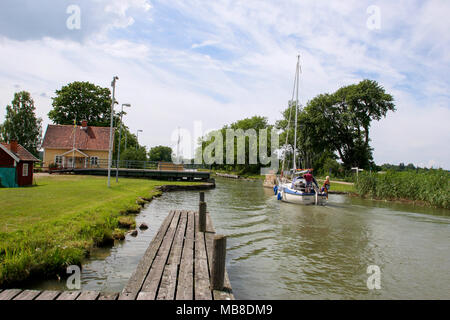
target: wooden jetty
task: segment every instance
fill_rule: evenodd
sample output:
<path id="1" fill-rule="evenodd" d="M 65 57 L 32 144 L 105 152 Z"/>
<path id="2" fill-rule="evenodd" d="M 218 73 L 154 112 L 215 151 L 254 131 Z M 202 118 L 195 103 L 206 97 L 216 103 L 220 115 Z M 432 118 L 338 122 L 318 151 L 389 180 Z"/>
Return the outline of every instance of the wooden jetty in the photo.
<path id="1" fill-rule="evenodd" d="M 199 212 L 181 210 L 176 210 L 169 213 L 141 260 L 136 270 L 120 295 L 119 300 L 208 300 L 234 300 L 229 279 L 226 270 L 223 275 L 223 286 L 216 290 L 211 286 L 211 281 L 215 268 L 213 259 L 215 242 L 220 240 L 222 236 L 216 236 L 209 213 L 205 213 L 205 232 L 201 231 L 201 221 Z M 225 261 L 216 262 L 224 266 Z"/>
<path id="2" fill-rule="evenodd" d="M 226 245 L 226 237 L 216 234 L 210 215 L 206 210 L 206 204 L 204 200 L 204 193 L 200 191 L 199 211 L 174 210 L 170 212 L 163 222 L 127 284 L 121 293 L 107 293 L 92 291 L 46 291 L 11 289 L 0 291 L 0 300 L 234 300 L 230 282 L 225 267 Z"/>
<path id="3" fill-rule="evenodd" d="M 220 177 L 232 179 L 239 179 L 242 178 L 238 175 L 231 174 L 219 173 L 215 173 L 215 175 Z"/>
<path id="4" fill-rule="evenodd" d="M 13 289 L 1 290 L 0 288 L 0 301 L 7 300 L 35 300 L 39 301 L 50 300 L 56 300 L 60 301 L 65 300 L 117 300 L 119 293 L 108 293 L 92 291 L 53 291 L 47 290 L 43 291 L 37 290 L 27 290 Z"/>

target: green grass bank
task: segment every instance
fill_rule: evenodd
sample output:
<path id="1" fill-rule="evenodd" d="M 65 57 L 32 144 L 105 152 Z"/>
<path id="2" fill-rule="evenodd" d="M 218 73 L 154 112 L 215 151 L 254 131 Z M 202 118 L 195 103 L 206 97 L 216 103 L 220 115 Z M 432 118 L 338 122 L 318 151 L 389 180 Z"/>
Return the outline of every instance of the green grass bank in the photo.
<path id="1" fill-rule="evenodd" d="M 125 232 L 124 228 L 133 227 L 134 218 L 133 213 L 139 213 L 141 206 L 162 192 L 156 189 L 161 185 L 173 184 L 180 185 L 192 185 L 192 182 L 174 182 L 121 178 L 117 184 L 114 179 L 109 190 L 106 185 L 107 177 L 57 175 L 35 177 L 36 186 L 26 188 L 0 189 L 0 287 L 35 277 L 51 277 L 60 272 L 65 272 L 66 266 L 74 264 L 80 265 L 93 246 L 101 246 L 112 242 L 114 238 L 121 238 Z"/>
<path id="2" fill-rule="evenodd" d="M 392 200 L 404 200 L 422 203 L 427 205 L 441 208 L 450 209 L 450 190 L 449 183 L 450 173 L 443 170 L 431 170 L 424 172 L 419 172 L 411 171 L 399 172 L 389 171 L 383 174 L 366 172 L 360 173 L 355 186 L 356 193 L 361 196 L 375 199 Z"/>

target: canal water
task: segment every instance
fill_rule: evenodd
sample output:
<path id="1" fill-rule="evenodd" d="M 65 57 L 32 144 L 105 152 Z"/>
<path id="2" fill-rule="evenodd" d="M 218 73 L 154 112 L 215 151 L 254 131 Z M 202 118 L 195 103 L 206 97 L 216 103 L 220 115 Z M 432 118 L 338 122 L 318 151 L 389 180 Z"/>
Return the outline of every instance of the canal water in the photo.
<path id="1" fill-rule="evenodd" d="M 302 206 L 278 202 L 270 189 L 263 188 L 260 181 L 243 181 L 218 179 L 216 189 L 204 192 L 216 231 L 228 236 L 227 268 L 236 299 L 450 299 L 450 218 L 448 211 L 353 198 L 342 195 L 330 195 L 328 206 Z M 148 205 L 137 217 L 137 223 L 145 222 L 151 227 L 134 238 L 128 235 L 125 240 L 108 249 L 96 249 L 82 268 L 82 290 L 94 290 L 112 292 L 120 292 L 133 272 L 163 220 L 171 209 L 198 209 L 198 192 L 182 192 L 166 193 Z M 32 286 L 39 289 L 65 289 L 63 282 L 45 281 Z M 367 282 L 373 284 L 374 275 L 368 272 L 369 265 L 372 271 L 379 269 L 380 289 L 368 288 Z"/>

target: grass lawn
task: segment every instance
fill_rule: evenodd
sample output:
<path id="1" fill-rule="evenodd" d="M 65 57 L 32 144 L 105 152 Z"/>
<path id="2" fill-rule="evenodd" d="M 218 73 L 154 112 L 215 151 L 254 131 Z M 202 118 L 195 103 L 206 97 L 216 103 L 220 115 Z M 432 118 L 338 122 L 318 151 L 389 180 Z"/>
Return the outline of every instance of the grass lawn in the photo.
<path id="1" fill-rule="evenodd" d="M 335 181 L 330 179 L 331 186 L 330 189 L 331 194 L 334 190 L 336 192 L 340 192 L 355 193 L 356 191 L 354 184 L 345 182 Z M 318 179 L 317 180 L 319 187 L 322 187 L 324 180 Z"/>
<path id="2" fill-rule="evenodd" d="M 111 188 L 107 188 L 107 177 L 45 175 L 36 177 L 37 186 L 26 188 L 0 189 L 0 286 L 10 283 L 23 280 L 33 276 L 51 276 L 72 264 L 80 264 L 93 245 L 100 245 L 110 241 L 117 235 L 123 235 L 124 231 L 119 229 L 119 221 L 133 222 L 129 213 L 138 213 L 140 206 L 136 200 L 141 197 L 148 200 L 160 193 L 154 187 L 165 184 L 192 184 L 192 182 L 173 182 L 138 179 L 120 179 L 118 184 L 112 179 Z"/>

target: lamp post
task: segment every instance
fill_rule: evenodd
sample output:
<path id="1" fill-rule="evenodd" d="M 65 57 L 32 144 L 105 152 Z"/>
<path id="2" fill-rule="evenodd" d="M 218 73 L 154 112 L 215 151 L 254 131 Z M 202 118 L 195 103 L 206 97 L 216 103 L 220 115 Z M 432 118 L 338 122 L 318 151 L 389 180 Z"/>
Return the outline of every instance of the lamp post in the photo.
<path id="1" fill-rule="evenodd" d="M 113 126 L 114 106 L 116 102 L 115 99 L 115 91 L 116 81 L 120 79 L 116 76 L 114 76 L 114 77 L 111 84 L 113 90 L 112 91 L 111 115 L 109 116 L 111 117 L 110 122 L 110 135 L 109 144 L 108 165 L 108 180 L 107 185 L 109 189 L 110 187 L 111 170 L 112 156 L 113 134 Z"/>
<path id="2" fill-rule="evenodd" d="M 121 139 L 122 129 L 123 107 L 131 107 L 131 105 L 129 104 L 122 104 L 121 114 L 120 119 L 120 127 L 118 145 L 117 157 L 116 170 L 116 184 L 118 181 L 119 163 L 120 159 L 120 155 Z"/>
<path id="3" fill-rule="evenodd" d="M 138 148 L 138 143 L 139 145 L 138 141 L 138 138 L 139 132 L 143 132 L 143 130 L 137 130 L 137 138 L 136 151 Z"/>

